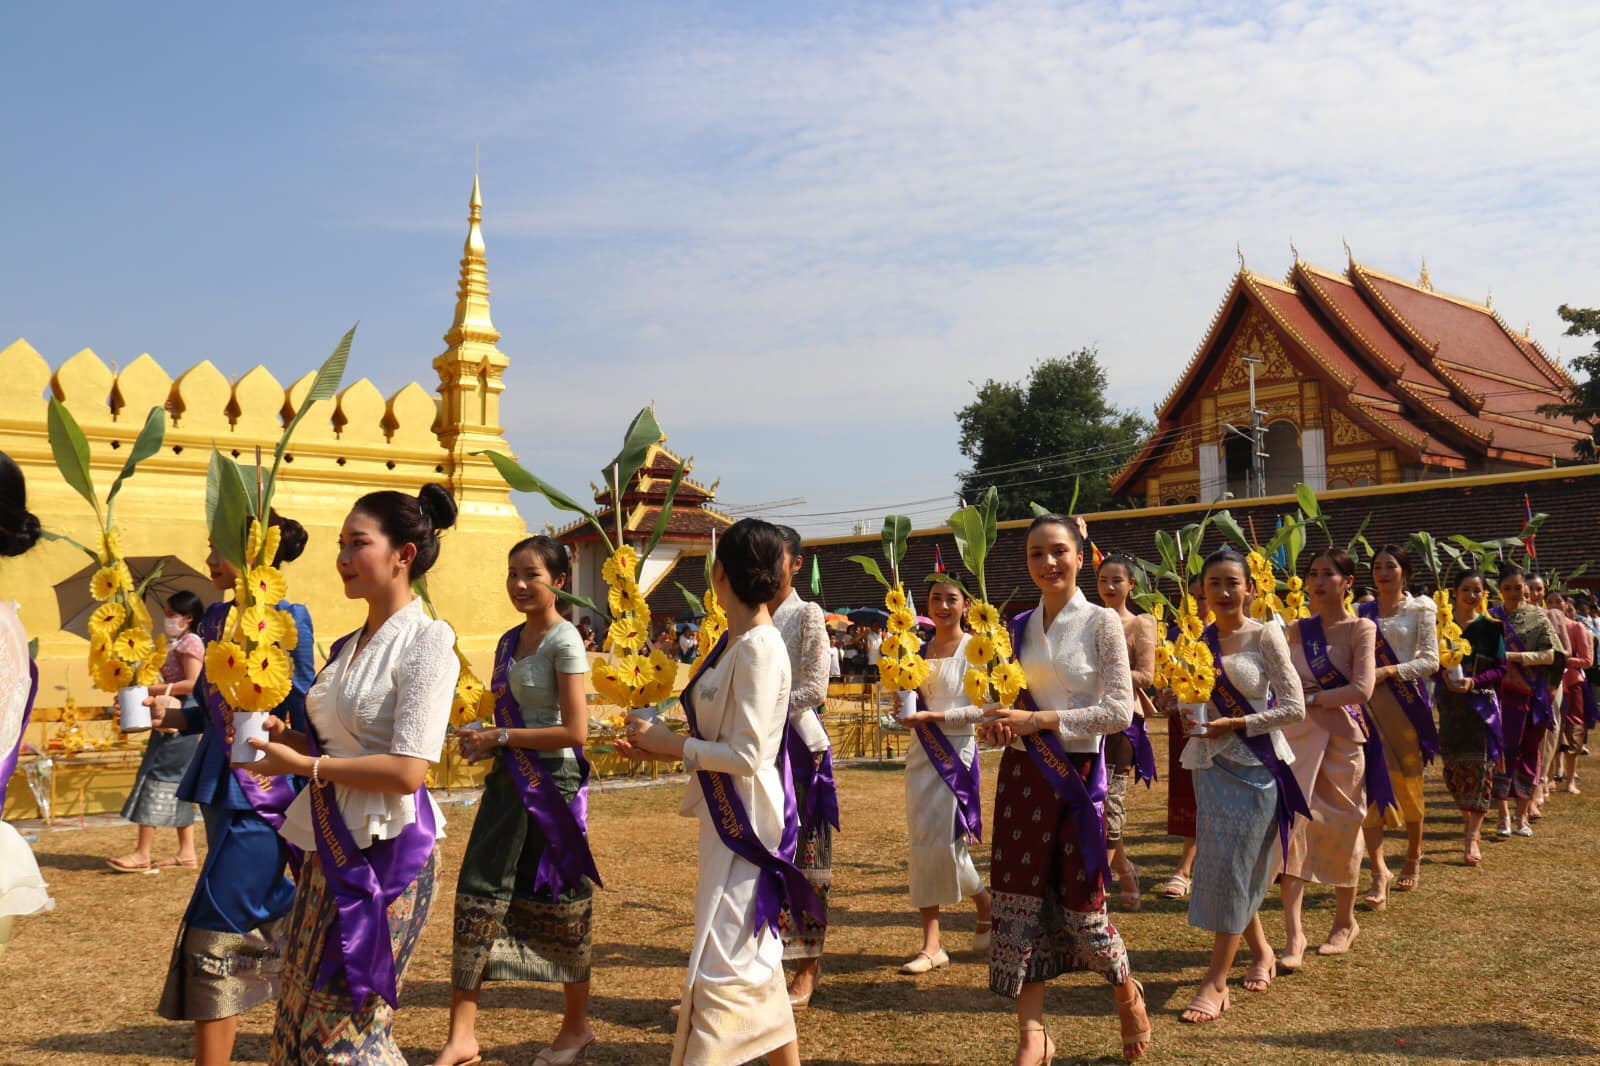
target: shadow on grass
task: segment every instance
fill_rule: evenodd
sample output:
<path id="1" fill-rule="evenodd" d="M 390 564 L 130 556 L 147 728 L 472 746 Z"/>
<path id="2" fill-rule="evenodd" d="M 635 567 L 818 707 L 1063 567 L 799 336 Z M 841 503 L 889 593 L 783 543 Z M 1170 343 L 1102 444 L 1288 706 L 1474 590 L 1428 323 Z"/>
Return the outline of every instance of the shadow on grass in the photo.
<path id="1" fill-rule="evenodd" d="M 24 1046 L 38 1051 L 62 1054 L 90 1054 L 114 1057 L 117 1062 L 132 1058 L 156 1062 L 168 1061 L 183 1062 L 193 1061 L 192 1024 L 176 1022 L 167 1024 L 146 1024 L 125 1026 L 119 1029 L 89 1033 L 64 1033 L 33 1040 Z M 267 1034 L 240 1032 L 235 1045 L 232 1062 L 266 1062 L 268 1055 L 270 1038 Z"/>
<path id="2" fill-rule="evenodd" d="M 107 860 L 109 856 L 68 853 L 35 852 L 35 857 L 41 869 L 52 869 L 67 872 L 100 872 L 108 875 L 121 877 L 140 876 L 142 872 L 130 874 L 118 872 L 108 865 Z"/>
<path id="3" fill-rule="evenodd" d="M 1312 1033 L 1265 1035 L 1231 1038 L 1239 1043 L 1264 1044 L 1307 1051 L 1333 1053 L 1369 1052 L 1408 1058 L 1434 1058 L 1458 1061 L 1503 1061 L 1509 1058 L 1593 1057 L 1600 1054 L 1600 1047 L 1578 1040 L 1554 1035 L 1521 1023 L 1476 1022 L 1453 1025 L 1351 1029 Z"/>

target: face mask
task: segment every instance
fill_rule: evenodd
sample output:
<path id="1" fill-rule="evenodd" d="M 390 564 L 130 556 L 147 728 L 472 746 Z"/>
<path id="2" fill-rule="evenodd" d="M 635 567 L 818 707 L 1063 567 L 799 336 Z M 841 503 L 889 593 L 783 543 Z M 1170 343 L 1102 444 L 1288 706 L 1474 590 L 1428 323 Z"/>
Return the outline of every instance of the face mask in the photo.
<path id="1" fill-rule="evenodd" d="M 180 617 L 178 618 L 168 617 L 164 619 L 164 628 L 166 635 L 170 638 L 177 638 L 182 636 L 187 630 L 187 624 L 186 619 Z"/>

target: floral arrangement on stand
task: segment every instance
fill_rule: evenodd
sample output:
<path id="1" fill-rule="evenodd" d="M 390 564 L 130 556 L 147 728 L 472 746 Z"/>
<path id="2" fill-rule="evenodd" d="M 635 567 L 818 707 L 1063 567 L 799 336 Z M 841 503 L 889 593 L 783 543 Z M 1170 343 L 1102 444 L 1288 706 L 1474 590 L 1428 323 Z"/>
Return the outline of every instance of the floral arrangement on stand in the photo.
<path id="1" fill-rule="evenodd" d="M 963 692 L 975 707 L 1012 706 L 1027 684 L 1026 675 L 1020 664 L 1013 661 L 1013 648 L 1002 618 L 1002 611 L 990 601 L 985 572 L 987 558 L 995 542 L 998 505 L 998 492 L 991 486 L 976 505 L 964 506 L 951 514 L 949 522 L 963 566 L 975 580 L 978 587 L 976 596 L 948 574 L 930 574 L 928 581 L 954 583 L 969 601 L 968 622 L 974 632 L 966 651 L 968 667 L 963 679 Z"/>
<path id="2" fill-rule="evenodd" d="M 233 604 L 227 615 L 220 639 L 208 645 L 205 660 L 206 675 L 233 710 L 262 715 L 277 708 L 292 690 L 293 664 L 289 654 L 297 648 L 298 632 L 293 616 L 277 607 L 288 594 L 286 577 L 273 563 L 279 547 L 279 530 L 269 524 L 279 471 L 289 443 L 297 427 L 316 403 L 333 398 L 339 388 L 355 331 L 352 326 L 318 370 L 310 388 L 277 441 L 270 470 L 263 467 L 259 448 L 252 471 L 213 448 L 207 479 L 207 518 L 213 547 L 238 573 Z"/>
<path id="3" fill-rule="evenodd" d="M 533 475 L 508 456 L 490 451 L 473 453 L 488 457 L 511 488 L 521 491 L 538 493 L 556 508 L 581 515 L 599 534 L 607 555 L 601 574 L 608 587 L 606 608 L 567 590 L 550 587 L 558 598 L 576 604 L 610 622 L 603 649 L 609 658 L 595 662 L 590 671 L 596 693 L 625 712 L 661 705 L 674 694 L 678 662 L 652 646 L 650 637 L 651 613 L 638 582 L 647 559 L 667 529 L 673 502 L 685 468 L 681 462 L 670 481 L 652 534 L 641 552 L 625 542 L 621 511 L 621 488 L 633 479 L 663 435 L 652 408 L 646 407 L 629 424 L 621 450 L 603 472 L 610 486 L 616 538 L 614 542 L 595 514 L 555 487 Z M 702 626 L 702 649 L 706 635 Z"/>
<path id="4" fill-rule="evenodd" d="M 118 695 L 119 704 L 128 709 L 142 706 L 147 686 L 158 681 L 167 650 L 165 634 L 155 630 L 144 600 L 148 587 L 162 575 L 160 564 L 137 582 L 125 559 L 120 531 L 115 523 L 115 504 L 123 486 L 142 462 L 160 450 L 165 433 L 165 410 L 152 408 L 102 506 L 94 486 L 87 438 L 65 405 L 52 398 L 47 411 L 47 431 L 54 461 L 64 480 L 93 507 L 99 531 L 97 548 L 92 549 L 69 537 L 49 531 L 42 533 L 47 539 L 67 543 L 86 554 L 95 568 L 89 584 L 90 595 L 97 603 L 87 620 L 90 640 L 88 666 L 95 688 Z M 128 724 L 131 716 L 126 710 L 122 719 Z"/>

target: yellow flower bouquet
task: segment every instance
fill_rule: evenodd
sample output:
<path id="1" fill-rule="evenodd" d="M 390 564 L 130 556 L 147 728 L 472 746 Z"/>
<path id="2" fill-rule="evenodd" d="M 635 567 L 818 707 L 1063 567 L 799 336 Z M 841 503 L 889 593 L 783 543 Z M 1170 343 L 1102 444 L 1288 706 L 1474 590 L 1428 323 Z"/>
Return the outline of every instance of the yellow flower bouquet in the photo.
<path id="1" fill-rule="evenodd" d="M 88 440 L 67 408 L 59 400 L 51 399 L 47 415 L 47 430 L 54 460 L 65 481 L 93 507 L 99 531 L 95 550 L 66 536 L 46 531 L 44 537 L 73 545 L 89 558 L 94 568 L 89 584 L 90 597 L 97 602 L 88 619 L 90 676 L 96 688 L 116 695 L 122 729 L 133 733 L 151 728 L 149 709 L 143 703 L 150 685 L 158 681 L 168 648 L 164 633 L 156 631 L 144 600 L 150 584 L 159 579 L 162 569 L 159 564 L 137 582 L 124 556 L 120 531 L 114 521 L 115 503 L 125 481 L 132 477 L 138 465 L 161 449 L 165 428 L 165 410 L 152 408 L 108 494 L 103 508 L 93 485 Z"/>
<path id="2" fill-rule="evenodd" d="M 960 587 L 969 602 L 968 621 L 973 631 L 966 653 L 968 668 L 963 679 L 963 691 L 976 707 L 1011 706 L 1027 686 L 1026 676 L 1020 664 L 1013 661 L 1013 649 L 999 609 L 989 600 L 985 571 L 986 562 L 996 540 L 998 492 L 991 486 L 976 505 L 966 506 L 951 514 L 949 522 L 964 568 L 975 578 L 978 588 L 976 597 L 948 574 L 929 574 L 929 582 L 950 582 Z"/>
<path id="3" fill-rule="evenodd" d="M 665 438 L 652 408 L 646 406 L 629 424 L 621 450 L 604 472 L 611 489 L 611 504 L 615 522 L 615 543 L 595 514 L 571 497 L 532 474 L 505 454 L 488 451 L 473 453 L 488 457 L 513 490 L 538 493 L 556 508 L 581 515 L 598 532 L 607 554 L 601 575 L 608 588 L 605 608 L 583 596 L 550 586 L 555 595 L 610 621 L 604 647 L 608 657 L 591 666 L 593 688 L 609 703 L 632 712 L 657 707 L 672 696 L 677 676 L 677 661 L 651 645 L 651 612 L 639 582 L 647 559 L 667 529 L 674 499 L 685 469 L 680 462 L 668 486 L 652 533 L 641 551 L 625 542 L 621 504 L 622 486 L 629 484 L 649 458 L 650 450 Z M 701 628 L 702 653 L 709 650 L 705 625 Z M 707 600 L 715 603 L 707 580 Z"/>
<path id="4" fill-rule="evenodd" d="M 905 557 L 911 524 L 906 516 L 892 514 L 885 517 L 881 537 L 883 555 L 891 570 L 887 577 L 876 560 L 867 555 L 854 555 L 847 558 L 856 563 L 885 589 L 886 633 L 880 644 L 878 666 L 881 684 L 896 694 L 895 719 L 903 718 L 915 708 L 915 691 L 927 680 L 929 665 L 921 654 L 922 642 L 916 628 L 916 615 L 901 578 L 899 568 Z"/>

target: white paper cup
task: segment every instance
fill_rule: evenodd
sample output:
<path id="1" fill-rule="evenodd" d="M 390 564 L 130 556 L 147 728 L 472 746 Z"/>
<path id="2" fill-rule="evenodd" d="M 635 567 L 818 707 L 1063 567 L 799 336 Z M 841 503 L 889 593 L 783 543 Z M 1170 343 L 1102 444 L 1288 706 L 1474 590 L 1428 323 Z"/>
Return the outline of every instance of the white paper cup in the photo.
<path id="1" fill-rule="evenodd" d="M 236 711 L 233 716 L 234 737 L 231 745 L 230 760 L 235 765 L 254 763 L 263 757 L 264 753 L 250 746 L 247 741 L 253 738 L 265 741 L 269 739 L 265 725 L 269 712 L 242 712 Z"/>
<path id="2" fill-rule="evenodd" d="M 1448 675 L 1449 679 L 1457 684 L 1462 684 L 1465 680 L 1465 676 L 1462 664 L 1457 664 L 1448 668 Z"/>
<path id="3" fill-rule="evenodd" d="M 1180 711 L 1187 723 L 1186 733 L 1192 734 L 1194 727 L 1202 725 L 1207 721 L 1208 703 L 1179 703 Z"/>
<path id="4" fill-rule="evenodd" d="M 151 709 L 142 702 L 149 696 L 147 686 L 131 686 L 120 689 L 116 694 L 119 710 L 120 729 L 124 732 L 130 733 L 147 731 L 152 728 Z"/>
<path id="5" fill-rule="evenodd" d="M 896 694 L 896 718 L 903 720 L 916 711 L 917 692 L 913 690 L 907 691 L 901 691 Z"/>

